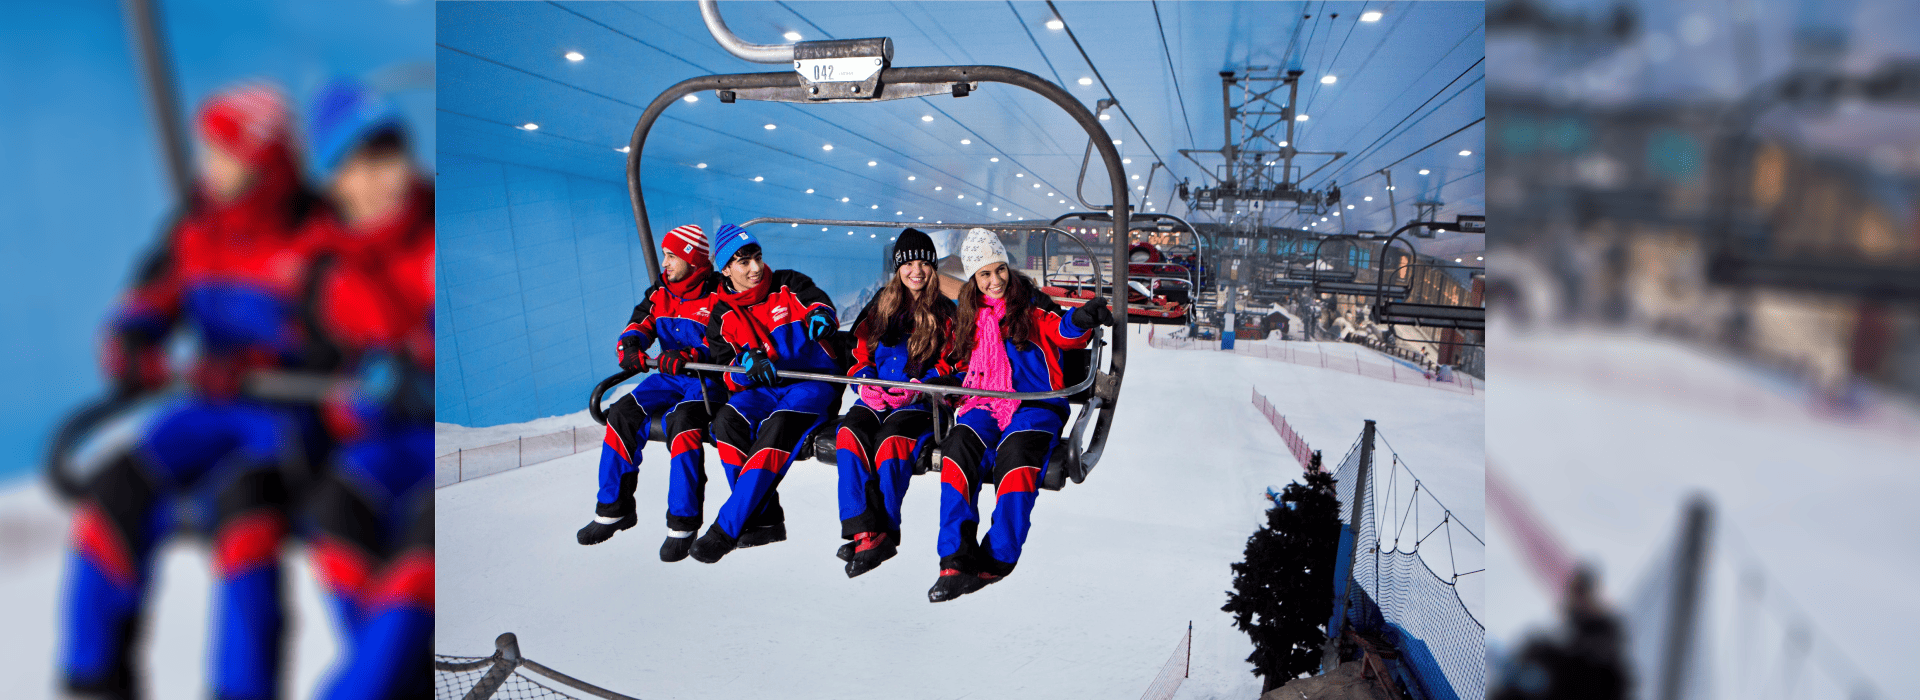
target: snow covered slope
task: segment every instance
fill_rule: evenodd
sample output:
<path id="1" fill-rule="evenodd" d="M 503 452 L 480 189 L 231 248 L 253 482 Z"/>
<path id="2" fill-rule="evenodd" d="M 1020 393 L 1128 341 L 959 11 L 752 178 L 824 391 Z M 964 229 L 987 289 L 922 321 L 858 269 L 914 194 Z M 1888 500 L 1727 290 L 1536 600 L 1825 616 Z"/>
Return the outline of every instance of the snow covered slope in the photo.
<path id="1" fill-rule="evenodd" d="M 54 697 L 57 677 L 55 665 L 61 636 L 58 620 L 67 561 L 68 513 L 38 479 L 19 479 L 0 489 L 0 631 L 0 678 L 5 678 L 4 698 L 26 700 Z M 153 700 L 200 700 L 205 697 L 207 623 L 212 611 L 210 561 L 202 547 L 175 540 L 159 554 L 144 663 Z M 316 686 L 326 678 L 337 650 L 332 622 L 303 551 L 296 547 L 286 550 L 294 563 L 286 569 L 290 599 L 289 698 L 313 697 Z"/>
<path id="2" fill-rule="evenodd" d="M 643 514 L 640 525 L 594 547 L 576 545 L 573 535 L 592 515 L 598 454 L 586 453 L 446 487 L 437 492 L 437 653 L 485 656 L 499 632 L 514 631 L 526 656 L 591 683 L 647 699 L 742 697 L 771 688 L 782 698 L 1135 697 L 1147 686 L 1193 620 L 1193 671 L 1179 698 L 1249 698 L 1259 694 L 1247 639 L 1220 609 L 1247 536 L 1261 523 L 1265 488 L 1292 480 L 1300 473 L 1279 438 L 1249 402 L 1256 385 L 1312 445 L 1337 461 L 1370 417 L 1441 499 L 1480 532 L 1483 399 L 1226 353 L 1153 350 L 1142 334 L 1132 338 L 1127 380 L 1107 455 L 1085 483 L 1041 494 L 1022 564 L 1006 581 L 951 603 L 929 605 L 924 595 L 938 573 L 934 542 L 939 485 L 935 475 L 918 477 L 907 495 L 902 553 L 875 571 L 850 581 L 841 571 L 833 469 L 812 461 L 797 462 L 782 486 L 789 541 L 735 552 L 716 565 L 660 562 L 665 483 L 660 445 L 647 446 L 638 495 Z M 708 450 L 710 512 L 727 494 L 716 455 Z"/>

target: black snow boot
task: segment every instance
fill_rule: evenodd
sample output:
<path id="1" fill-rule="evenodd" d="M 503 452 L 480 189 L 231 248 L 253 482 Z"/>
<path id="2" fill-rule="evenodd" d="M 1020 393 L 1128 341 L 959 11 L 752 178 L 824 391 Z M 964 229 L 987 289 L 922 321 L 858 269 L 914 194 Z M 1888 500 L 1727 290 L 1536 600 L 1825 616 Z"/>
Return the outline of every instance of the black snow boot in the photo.
<path id="1" fill-rule="evenodd" d="M 709 527 L 707 533 L 692 544 L 690 553 L 693 558 L 704 563 L 715 563 L 728 553 L 734 550 L 738 544 L 736 538 L 729 536 L 717 524 Z"/>
<path id="2" fill-rule="evenodd" d="M 839 547 L 836 552 L 836 557 L 845 562 L 851 562 L 853 558 L 858 542 L 850 541 Z"/>
<path id="3" fill-rule="evenodd" d="M 928 592 L 930 602 L 937 603 L 953 599 L 979 590 L 991 582 L 981 575 L 956 569 L 943 569 L 934 585 Z"/>
<path id="4" fill-rule="evenodd" d="M 764 545 L 787 540 L 786 529 L 783 522 L 775 522 L 767 525 L 748 526 L 738 539 L 738 548 L 746 548 Z"/>
<path id="5" fill-rule="evenodd" d="M 579 530 L 577 534 L 577 541 L 582 545 L 594 545 L 605 541 L 618 531 L 628 529 L 636 525 L 637 519 L 635 514 L 630 513 L 611 523 L 604 523 L 597 519 Z"/>
<path id="6" fill-rule="evenodd" d="M 855 538 L 854 550 L 845 568 L 846 575 L 850 578 L 856 577 L 878 567 L 881 563 L 897 554 L 897 536 L 887 533 L 861 533 Z"/>
<path id="7" fill-rule="evenodd" d="M 689 532 L 686 536 L 678 537 L 671 535 L 665 538 L 660 550 L 660 557 L 663 562 L 677 562 L 687 558 L 696 538 Z"/>

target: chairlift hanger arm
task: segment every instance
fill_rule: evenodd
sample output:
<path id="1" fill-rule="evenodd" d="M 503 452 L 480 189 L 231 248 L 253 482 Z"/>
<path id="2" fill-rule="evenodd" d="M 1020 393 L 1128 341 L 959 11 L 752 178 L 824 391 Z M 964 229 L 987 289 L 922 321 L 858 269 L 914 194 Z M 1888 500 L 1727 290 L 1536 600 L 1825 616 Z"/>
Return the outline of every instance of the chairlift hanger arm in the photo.
<path id="1" fill-rule="evenodd" d="M 794 59 L 794 44 L 769 45 L 753 44 L 741 39 L 731 31 L 720 15 L 717 5 L 717 0 L 700 0 L 698 4 L 704 23 L 716 41 L 729 53 L 741 59 L 756 63 L 770 64 L 791 63 Z"/>

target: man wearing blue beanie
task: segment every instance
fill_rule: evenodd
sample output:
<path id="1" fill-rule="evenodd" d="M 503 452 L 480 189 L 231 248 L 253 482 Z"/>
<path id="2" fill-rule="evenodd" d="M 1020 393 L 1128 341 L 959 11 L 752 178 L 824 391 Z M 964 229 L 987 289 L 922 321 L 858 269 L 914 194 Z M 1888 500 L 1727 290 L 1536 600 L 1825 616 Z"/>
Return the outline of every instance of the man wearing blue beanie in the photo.
<path id="1" fill-rule="evenodd" d="M 759 241 L 741 227 L 723 223 L 713 235 L 714 262 L 724 280 L 707 327 L 708 346 L 717 363 L 735 365 L 743 370 L 723 377 L 733 394 L 713 418 L 712 433 L 732 490 L 705 535 L 693 544 L 691 557 L 712 564 L 737 547 L 748 547 L 785 540 L 784 514 L 775 490 L 805 438 L 826 418 L 841 386 L 827 382 L 795 380 L 780 375 L 780 370 L 839 374 L 839 367 L 825 345 L 838 326 L 831 299 L 803 274 L 789 270 L 773 270 L 764 263 Z"/>

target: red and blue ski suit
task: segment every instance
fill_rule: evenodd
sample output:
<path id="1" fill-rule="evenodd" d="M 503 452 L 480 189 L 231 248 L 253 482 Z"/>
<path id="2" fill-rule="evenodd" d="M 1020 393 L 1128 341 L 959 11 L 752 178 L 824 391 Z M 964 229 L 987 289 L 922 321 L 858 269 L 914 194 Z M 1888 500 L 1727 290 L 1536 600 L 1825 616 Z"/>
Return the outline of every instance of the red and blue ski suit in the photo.
<path id="1" fill-rule="evenodd" d="M 887 533 L 897 544 L 901 526 L 901 506 L 916 463 L 929 442 L 935 418 L 923 402 L 892 408 L 870 406 L 862 399 L 849 409 L 836 434 L 836 463 L 839 474 L 839 506 L 843 539 L 851 539 L 861 533 Z M 852 350 L 854 364 L 847 376 L 894 381 L 923 380 L 952 373 L 953 368 L 943 359 L 951 342 L 952 326 L 956 312 L 954 303 L 931 289 L 924 293 L 935 294 L 935 315 L 942 325 L 931 358 L 914 359 L 907 344 L 913 330 L 911 318 L 902 310 L 892 319 L 874 318 L 876 304 L 871 301 L 854 322 L 856 342 Z"/>
<path id="2" fill-rule="evenodd" d="M 238 199 L 221 205 L 197 196 L 146 279 L 130 292 L 109 330 L 117 338 L 138 338 L 150 350 L 160 346 L 174 326 L 185 323 L 199 338 L 202 352 L 192 372 L 194 391 L 166 406 L 125 457 L 114 460 L 93 478 L 74 517 L 72 558 L 62 613 L 66 636 L 60 652 L 63 683 L 72 693 L 125 698 L 139 693 L 131 647 L 138 638 L 156 550 L 175 525 L 176 516 L 191 516 L 200 531 L 210 533 L 217 594 L 212 623 L 210 693 L 219 698 L 277 698 L 284 636 L 280 547 L 289 527 L 289 510 L 324 442 L 315 412 L 241 397 L 238 388 L 251 370 L 300 368 L 309 349 L 300 303 L 316 241 L 314 199 L 301 188 L 292 158 L 283 151 L 265 159 L 253 184 Z"/>
<path id="3" fill-rule="evenodd" d="M 711 418 L 709 406 L 718 407 L 727 400 L 727 390 L 715 379 L 657 373 L 647 377 L 609 409 L 599 472 L 599 489 L 595 515 L 607 518 L 623 518 L 635 512 L 634 496 L 642 448 L 651 437 L 650 416 L 661 415 L 669 452 L 669 486 L 666 518 L 668 529 L 693 533 L 701 526 L 705 484 L 704 443 Z M 689 285 L 690 293 L 683 298 L 661 283 L 648 290 L 619 338 L 637 337 L 643 351 L 657 339 L 662 354 L 691 348 L 704 357 L 708 356 L 707 326 L 712 313 L 720 277 L 703 268 L 696 273 L 704 276 Z"/>
<path id="4" fill-rule="evenodd" d="M 1030 528 L 1030 517 L 1049 459 L 1070 411 L 1065 398 L 1022 401 L 1003 428 L 988 409 L 962 412 L 942 444 L 940 532 L 938 546 L 942 568 L 1004 576 L 1012 571 Z M 1061 351 L 1084 348 L 1092 341 L 1091 329 L 1081 329 L 1047 297 L 1037 293 L 1032 296 L 1033 339 L 1024 350 L 1010 339 L 1002 340 L 1012 371 L 1012 385 L 1015 392 L 1041 392 L 1065 388 Z M 982 483 L 990 480 L 997 490 L 992 525 L 983 543 L 976 536 L 980 515 L 977 498 Z M 955 333 L 973 333 L 976 329 L 960 327 Z"/>
<path id="5" fill-rule="evenodd" d="M 734 539 L 749 527 L 771 526 L 785 521 L 776 489 L 804 439 L 825 419 L 842 387 L 831 382 L 782 380 L 771 386 L 757 386 L 742 372 L 723 375 L 728 387 L 735 392 L 715 417 L 711 430 L 732 490 L 713 524 Z M 715 304 L 707 330 L 708 345 L 716 363 L 733 365 L 736 357 L 752 348 L 765 352 L 776 369 L 834 374 L 840 369 L 823 343 L 806 338 L 805 318 L 818 308 L 833 313 L 832 300 L 804 274 L 789 270 L 769 270 L 764 297 L 754 300 L 749 293 L 730 293 Z"/>
<path id="6" fill-rule="evenodd" d="M 429 183 L 416 183 L 399 211 L 371 226 L 352 231 L 336 227 L 316 266 L 314 312 L 320 331 L 342 355 L 344 367 L 357 370 L 361 382 L 331 395 L 322 407 L 330 430 L 341 445 L 310 503 L 315 532 L 309 554 L 342 629 L 342 660 L 320 696 L 325 699 L 426 697 L 432 690 L 430 667 L 434 585 L 432 459 L 434 245 L 433 192 Z"/>

